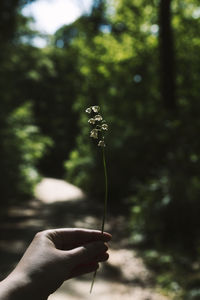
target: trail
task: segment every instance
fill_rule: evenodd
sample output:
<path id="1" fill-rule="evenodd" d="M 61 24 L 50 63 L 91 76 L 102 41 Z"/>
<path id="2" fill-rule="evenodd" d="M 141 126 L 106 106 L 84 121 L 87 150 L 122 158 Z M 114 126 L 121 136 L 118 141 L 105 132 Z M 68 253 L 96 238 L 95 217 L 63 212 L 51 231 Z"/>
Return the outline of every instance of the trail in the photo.
<path id="1" fill-rule="evenodd" d="M 87 199 L 82 191 L 76 187 L 64 181 L 51 178 L 46 178 L 36 187 L 36 197 L 27 203 L 19 206 L 13 206 L 1 217 L 0 224 L 0 248 L 1 280 L 12 270 L 37 231 L 50 228 L 69 227 L 100 228 L 101 220 L 101 206 L 93 201 Z M 92 278 L 92 274 L 85 275 L 76 279 L 72 279 L 64 283 L 58 291 L 49 297 L 49 300 L 87 300 L 91 299 L 100 300 L 122 300 L 128 300 L 132 299 L 137 300 L 169 300 L 169 298 L 160 294 L 156 289 L 154 285 L 153 274 L 148 270 L 143 261 L 138 255 L 136 251 L 130 246 L 127 231 L 127 216 L 122 213 L 109 214 L 105 230 L 112 233 L 113 239 L 109 246 L 109 251 L 110 257 L 108 262 L 102 264 L 97 274 L 92 294 L 88 294 Z"/>

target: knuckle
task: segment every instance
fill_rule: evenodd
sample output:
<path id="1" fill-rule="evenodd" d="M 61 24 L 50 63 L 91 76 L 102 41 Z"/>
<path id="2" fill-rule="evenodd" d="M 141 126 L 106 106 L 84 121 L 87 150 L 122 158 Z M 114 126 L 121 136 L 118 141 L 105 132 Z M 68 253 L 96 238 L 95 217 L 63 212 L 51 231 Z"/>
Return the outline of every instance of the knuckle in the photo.
<path id="1" fill-rule="evenodd" d="M 40 238 L 44 236 L 45 236 L 51 232 L 51 230 L 42 230 L 40 231 L 35 234 L 35 238 Z"/>
<path id="2" fill-rule="evenodd" d="M 44 231 L 40 231 L 35 234 L 35 238 L 41 238 L 41 237 L 44 233 Z"/>

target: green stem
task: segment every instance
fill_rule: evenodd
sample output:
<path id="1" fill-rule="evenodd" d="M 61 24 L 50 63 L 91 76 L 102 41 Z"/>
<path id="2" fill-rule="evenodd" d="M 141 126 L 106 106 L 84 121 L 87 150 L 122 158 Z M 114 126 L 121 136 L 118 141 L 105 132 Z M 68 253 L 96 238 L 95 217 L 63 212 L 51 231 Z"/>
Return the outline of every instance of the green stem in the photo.
<path id="1" fill-rule="evenodd" d="M 108 194 L 108 183 L 107 168 L 105 156 L 105 149 L 104 147 L 102 148 L 103 160 L 104 171 L 105 185 L 105 192 L 104 205 L 104 209 L 102 223 L 101 231 L 102 233 L 104 232 L 105 218 L 106 220 L 107 210 Z"/>
<path id="2" fill-rule="evenodd" d="M 105 156 L 105 149 L 104 147 L 102 148 L 103 160 L 104 173 L 105 185 L 105 189 L 104 204 L 104 208 L 102 221 L 101 232 L 103 235 L 105 223 L 107 212 L 108 193 L 108 183 L 107 168 Z M 90 293 L 92 293 L 92 291 L 94 284 L 97 272 L 97 269 L 94 273 L 92 282 L 91 284 Z"/>

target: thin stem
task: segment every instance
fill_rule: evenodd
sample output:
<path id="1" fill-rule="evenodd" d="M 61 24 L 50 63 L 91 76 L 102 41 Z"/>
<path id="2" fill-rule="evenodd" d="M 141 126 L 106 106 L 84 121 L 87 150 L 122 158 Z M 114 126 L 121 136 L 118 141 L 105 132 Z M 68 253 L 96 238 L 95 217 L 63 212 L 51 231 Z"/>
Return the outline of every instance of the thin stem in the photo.
<path id="1" fill-rule="evenodd" d="M 96 269 L 93 275 L 93 278 L 90 289 L 90 295 L 92 292 L 93 288 L 96 276 L 97 272 L 97 271 Z"/>
<path id="2" fill-rule="evenodd" d="M 103 235 L 105 223 L 107 212 L 108 193 L 108 183 L 107 168 L 105 154 L 105 149 L 106 148 L 102 147 L 103 161 L 104 172 L 105 186 L 105 191 L 104 204 L 104 208 L 102 221 L 101 232 Z M 97 269 L 94 273 L 92 282 L 91 284 L 90 293 L 92 293 L 92 291 L 94 284 L 97 272 Z"/>
<path id="3" fill-rule="evenodd" d="M 106 220 L 107 210 L 108 194 L 108 183 L 107 168 L 105 156 L 105 149 L 104 147 L 102 148 L 103 160 L 104 171 L 105 185 L 105 190 L 104 207 L 104 211 L 103 215 L 102 224 L 101 232 L 103 233 L 104 232 L 105 218 Z"/>

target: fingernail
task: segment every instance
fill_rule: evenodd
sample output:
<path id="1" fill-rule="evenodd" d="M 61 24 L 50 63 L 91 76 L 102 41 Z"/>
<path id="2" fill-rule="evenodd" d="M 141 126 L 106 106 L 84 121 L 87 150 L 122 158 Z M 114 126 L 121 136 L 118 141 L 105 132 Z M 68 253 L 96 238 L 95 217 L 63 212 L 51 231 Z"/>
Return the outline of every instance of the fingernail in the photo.
<path id="1" fill-rule="evenodd" d="M 106 241 L 110 241 L 112 239 L 112 235 L 106 232 L 103 233 L 103 234 L 106 240 Z"/>

